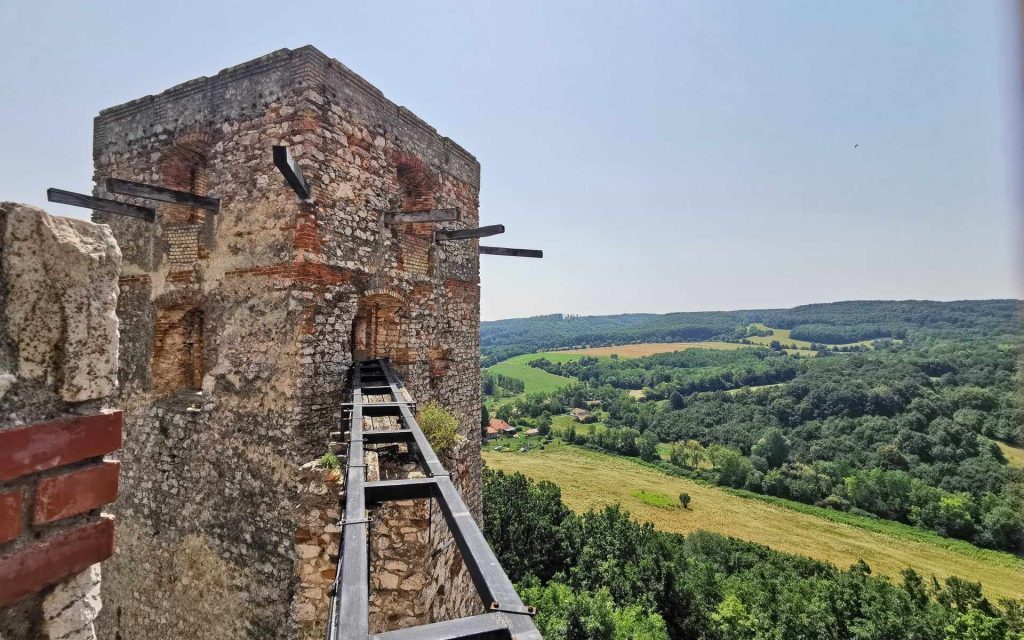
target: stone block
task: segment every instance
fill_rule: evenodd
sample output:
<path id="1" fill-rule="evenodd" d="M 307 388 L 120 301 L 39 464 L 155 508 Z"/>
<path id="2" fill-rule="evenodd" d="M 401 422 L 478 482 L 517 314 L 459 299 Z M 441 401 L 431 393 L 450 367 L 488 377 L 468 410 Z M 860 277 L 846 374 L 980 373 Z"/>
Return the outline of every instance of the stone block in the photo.
<path id="1" fill-rule="evenodd" d="M 0 204 L 0 217 L 5 218 L 0 283 L 7 288 L 6 312 L 8 334 L 18 349 L 17 376 L 52 388 L 66 402 L 77 402 L 109 396 L 117 384 L 118 352 L 118 321 L 115 313 L 118 293 L 117 279 L 121 264 L 121 253 L 108 227 L 73 219 L 53 217 L 34 207 L 7 202 Z"/>

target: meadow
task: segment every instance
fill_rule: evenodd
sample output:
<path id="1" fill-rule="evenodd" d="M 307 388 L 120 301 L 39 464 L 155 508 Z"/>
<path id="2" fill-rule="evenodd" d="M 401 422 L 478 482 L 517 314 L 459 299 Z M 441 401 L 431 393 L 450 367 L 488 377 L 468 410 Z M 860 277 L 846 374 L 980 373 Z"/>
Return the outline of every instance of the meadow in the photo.
<path id="1" fill-rule="evenodd" d="M 1014 446 L 1000 441 L 996 441 L 997 445 L 1002 452 L 1008 463 L 1011 466 L 1019 468 L 1024 468 L 1024 448 Z"/>
<path id="2" fill-rule="evenodd" d="M 1024 560 L 1007 553 L 985 550 L 893 522 L 840 513 L 776 499 L 765 499 L 670 475 L 632 459 L 615 456 L 553 442 L 544 449 L 525 453 L 484 451 L 484 458 L 489 467 L 508 472 L 518 471 L 536 480 L 549 480 L 560 486 L 564 502 L 577 512 L 619 503 L 639 520 L 652 522 L 660 530 L 682 533 L 705 530 L 767 545 L 779 551 L 798 554 L 846 567 L 862 558 L 878 573 L 894 577 L 905 567 L 942 578 L 951 574 L 982 583 L 989 595 L 1015 597 L 1024 596 Z M 683 491 L 691 495 L 690 509 L 673 508 Z"/>

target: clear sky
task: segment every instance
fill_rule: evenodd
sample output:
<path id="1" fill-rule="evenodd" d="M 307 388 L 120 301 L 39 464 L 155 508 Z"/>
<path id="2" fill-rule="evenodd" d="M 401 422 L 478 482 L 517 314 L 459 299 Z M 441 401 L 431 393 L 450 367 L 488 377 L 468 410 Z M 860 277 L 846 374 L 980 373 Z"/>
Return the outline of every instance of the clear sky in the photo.
<path id="1" fill-rule="evenodd" d="M 338 59 L 475 154 L 483 166 L 481 223 L 505 223 L 507 231 L 489 244 L 545 249 L 543 261 L 482 256 L 483 318 L 490 319 L 561 312 L 591 314 L 775 307 L 847 299 L 1023 297 L 1019 254 L 1024 236 L 1018 223 L 1020 90 L 1014 2 L 993 0 L 910 2 L 877 1 L 535 2 L 192 2 L 57 2 L 4 0 L 0 5 L 0 199 L 27 202 L 60 214 L 82 216 L 81 210 L 45 203 L 46 187 L 91 190 L 91 119 L 102 109 L 282 48 L 312 44 Z"/>

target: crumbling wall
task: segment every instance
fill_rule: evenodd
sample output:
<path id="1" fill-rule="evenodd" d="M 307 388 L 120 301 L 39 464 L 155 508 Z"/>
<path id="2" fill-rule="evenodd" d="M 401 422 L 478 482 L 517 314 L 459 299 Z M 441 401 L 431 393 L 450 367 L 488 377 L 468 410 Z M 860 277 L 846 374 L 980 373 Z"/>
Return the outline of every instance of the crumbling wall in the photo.
<path id="1" fill-rule="evenodd" d="M 100 562 L 110 557 L 114 548 L 114 521 L 99 511 L 117 495 L 119 464 L 102 458 L 121 446 L 121 413 L 103 408 L 116 383 L 118 327 L 115 311 L 121 254 L 108 228 L 82 221 L 51 217 L 37 208 L 3 202 L 0 206 L 0 329 L 0 636 L 9 640 L 47 638 L 67 640 L 88 640 L 95 637 L 93 622 L 100 608 Z"/>
<path id="2" fill-rule="evenodd" d="M 479 165 L 473 157 L 339 63 L 310 47 L 273 54 L 102 112 L 96 119 L 94 145 L 95 195 L 112 197 L 103 186 L 107 176 L 186 189 L 222 200 L 217 214 L 178 205 L 159 205 L 157 223 L 93 215 L 111 225 L 125 255 L 118 312 L 122 322 L 118 400 L 132 435 L 123 451 L 124 489 L 114 509 L 121 520 L 119 554 L 106 570 L 107 603 L 99 624 L 104 637 L 174 637 L 202 622 L 206 638 L 294 636 L 307 623 L 296 618 L 304 587 L 295 568 L 302 565 L 294 538 L 308 520 L 297 489 L 300 465 L 326 451 L 330 432 L 339 429 L 346 379 L 352 362 L 354 327 L 362 301 L 383 294 L 401 301 L 390 318 L 392 334 L 380 336 L 418 400 L 437 400 L 456 414 L 468 441 L 479 444 L 479 276 L 475 241 L 425 246 L 422 240 L 433 232 L 422 225 L 393 228 L 381 224 L 382 212 L 424 202 L 461 209 L 461 219 L 444 226 L 477 227 Z M 313 189 L 313 200 L 299 202 L 271 161 L 271 145 L 287 145 Z M 480 514 L 480 446 L 468 446 L 463 453 L 467 472 L 459 486 L 473 511 Z M 412 156 L 422 163 L 431 180 L 410 182 L 398 165 Z"/>

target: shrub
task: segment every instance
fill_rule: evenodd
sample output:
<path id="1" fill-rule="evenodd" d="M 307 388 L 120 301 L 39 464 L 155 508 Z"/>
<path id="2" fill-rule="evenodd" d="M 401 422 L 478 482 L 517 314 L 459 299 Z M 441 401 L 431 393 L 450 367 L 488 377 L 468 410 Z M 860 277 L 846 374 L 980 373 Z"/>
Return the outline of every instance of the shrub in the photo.
<path id="1" fill-rule="evenodd" d="M 317 461 L 317 466 L 323 469 L 335 470 L 340 469 L 340 462 L 336 454 L 329 452 L 321 456 Z"/>
<path id="2" fill-rule="evenodd" d="M 454 446 L 462 437 L 458 434 L 458 421 L 455 416 L 436 403 L 430 402 L 421 406 L 417 413 L 417 422 L 435 451 L 442 452 L 447 450 Z"/>

